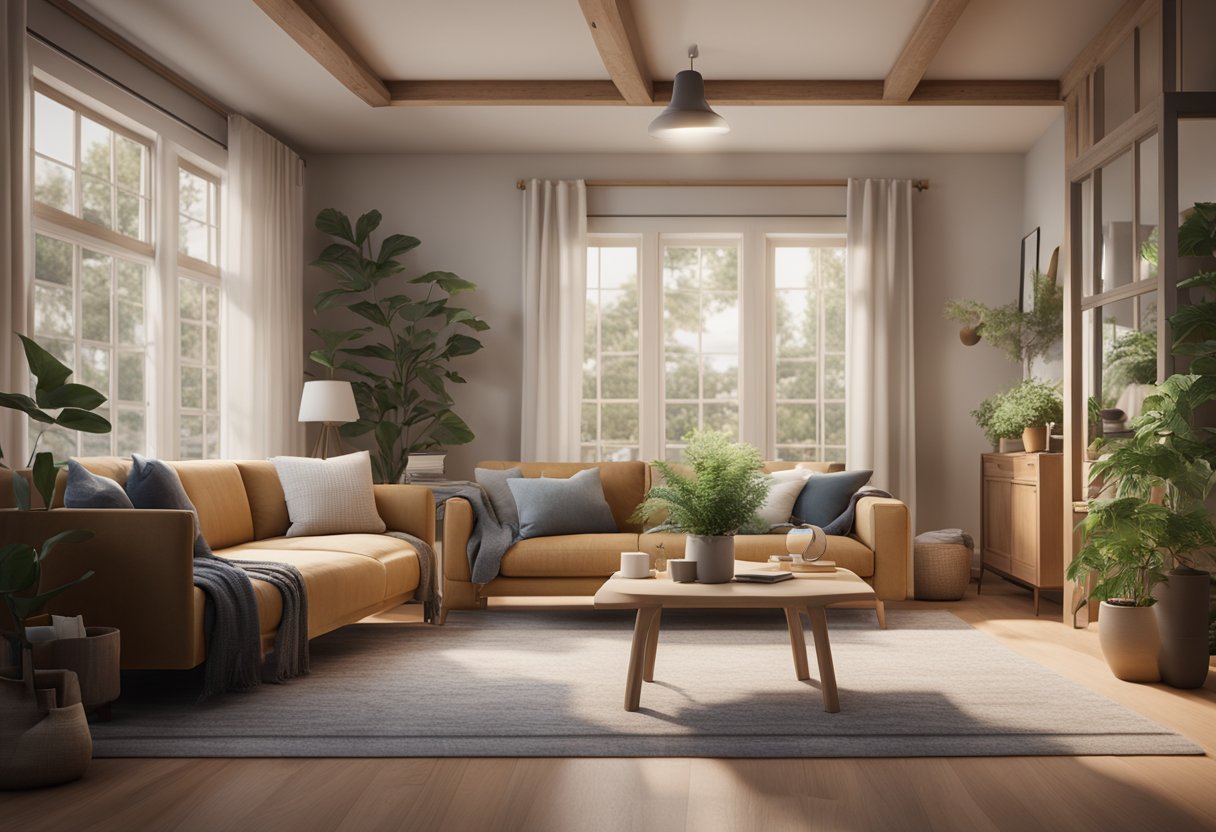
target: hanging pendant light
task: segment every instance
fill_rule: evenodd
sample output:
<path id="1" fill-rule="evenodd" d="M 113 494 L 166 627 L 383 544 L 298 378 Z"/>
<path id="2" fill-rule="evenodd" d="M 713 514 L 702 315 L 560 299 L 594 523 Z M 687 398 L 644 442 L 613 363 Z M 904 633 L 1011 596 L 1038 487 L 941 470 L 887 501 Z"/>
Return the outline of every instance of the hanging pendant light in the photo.
<path id="1" fill-rule="evenodd" d="M 689 49 L 690 68 L 679 72 L 675 77 L 670 102 L 663 112 L 650 123 L 649 132 L 651 136 L 667 139 L 692 139 L 728 133 L 730 128 L 726 120 L 714 111 L 706 101 L 703 76 L 692 68 L 693 60 L 699 56 L 698 46 L 694 43 Z"/>

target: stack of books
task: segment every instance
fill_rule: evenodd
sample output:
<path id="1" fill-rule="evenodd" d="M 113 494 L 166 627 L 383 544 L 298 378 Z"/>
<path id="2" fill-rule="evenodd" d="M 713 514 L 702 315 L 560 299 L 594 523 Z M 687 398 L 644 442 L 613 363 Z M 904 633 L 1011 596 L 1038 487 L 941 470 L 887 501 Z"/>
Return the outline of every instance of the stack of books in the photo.
<path id="1" fill-rule="evenodd" d="M 441 481 L 445 479 L 444 472 L 446 453 L 441 452 L 410 453 L 407 462 L 405 481 L 411 483 L 420 483 Z"/>

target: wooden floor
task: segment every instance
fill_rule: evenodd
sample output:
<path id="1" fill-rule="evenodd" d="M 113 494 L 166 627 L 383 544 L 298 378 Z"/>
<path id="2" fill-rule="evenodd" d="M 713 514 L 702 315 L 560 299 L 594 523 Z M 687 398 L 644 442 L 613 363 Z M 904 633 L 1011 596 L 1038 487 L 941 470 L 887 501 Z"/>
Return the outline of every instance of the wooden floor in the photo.
<path id="1" fill-rule="evenodd" d="M 37 830 L 373 830 L 696 830 L 1022 830 L 1216 830 L 1216 757 L 945 758 L 828 760 L 630 759 L 155 759 L 97 760 L 80 783 L 29 793 L 0 793 L 0 830 Z M 1099 654 L 1095 630 L 1077 631 L 1059 624 L 1060 606 L 1045 601 L 1042 618 L 1034 619 L 1028 593 L 990 576 L 979 598 L 973 583 L 965 601 L 953 604 L 899 603 L 889 608 L 945 608 L 1024 655 L 1194 739 L 1211 755 L 1216 754 L 1216 673 L 1203 690 L 1189 692 L 1119 682 L 1108 672 Z"/>

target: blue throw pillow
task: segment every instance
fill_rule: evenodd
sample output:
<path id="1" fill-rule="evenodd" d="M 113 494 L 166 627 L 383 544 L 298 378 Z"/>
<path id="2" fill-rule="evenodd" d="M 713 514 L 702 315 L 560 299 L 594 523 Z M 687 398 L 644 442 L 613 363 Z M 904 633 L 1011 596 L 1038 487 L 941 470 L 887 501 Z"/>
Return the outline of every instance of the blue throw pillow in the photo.
<path id="1" fill-rule="evenodd" d="M 201 531 L 196 509 L 186 492 L 176 471 L 165 462 L 133 454 L 133 465 L 126 484 L 126 492 L 135 508 L 148 509 L 171 509 L 188 510 L 194 513 L 197 533 L 194 544 L 194 557 L 209 557 L 212 553 Z"/>
<path id="2" fill-rule="evenodd" d="M 120 484 L 112 479 L 94 474 L 74 459 L 69 459 L 68 464 L 68 474 L 64 497 L 64 505 L 68 508 L 112 508 L 129 509 L 134 507 L 131 500 Z"/>
<path id="3" fill-rule="evenodd" d="M 516 467 L 504 470 L 475 468 L 475 479 L 485 492 L 500 524 L 517 530 L 520 524 L 516 503 L 508 484 L 508 480 L 522 478 L 521 468 Z"/>
<path id="4" fill-rule="evenodd" d="M 506 481 L 516 504 L 520 522 L 519 539 L 570 534 L 599 533 L 616 533 L 618 529 L 603 491 L 599 468 L 590 468 L 579 472 L 567 479 L 549 478 L 514 478 Z"/>
<path id="5" fill-rule="evenodd" d="M 858 470 L 829 473 L 813 473 L 807 480 L 793 507 L 793 516 L 800 522 L 822 527 L 828 525 L 846 511 L 853 495 L 870 481 L 873 472 L 869 470 Z"/>

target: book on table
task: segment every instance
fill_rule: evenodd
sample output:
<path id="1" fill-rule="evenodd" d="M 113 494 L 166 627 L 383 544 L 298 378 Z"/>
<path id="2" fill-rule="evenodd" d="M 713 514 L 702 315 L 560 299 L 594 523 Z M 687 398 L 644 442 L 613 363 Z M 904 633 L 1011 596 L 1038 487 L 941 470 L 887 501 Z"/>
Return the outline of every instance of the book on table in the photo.
<path id="1" fill-rule="evenodd" d="M 735 577 L 736 581 L 762 583 L 774 583 L 795 578 L 793 573 L 786 571 L 758 571 L 756 572 L 749 572 L 737 573 Z"/>

